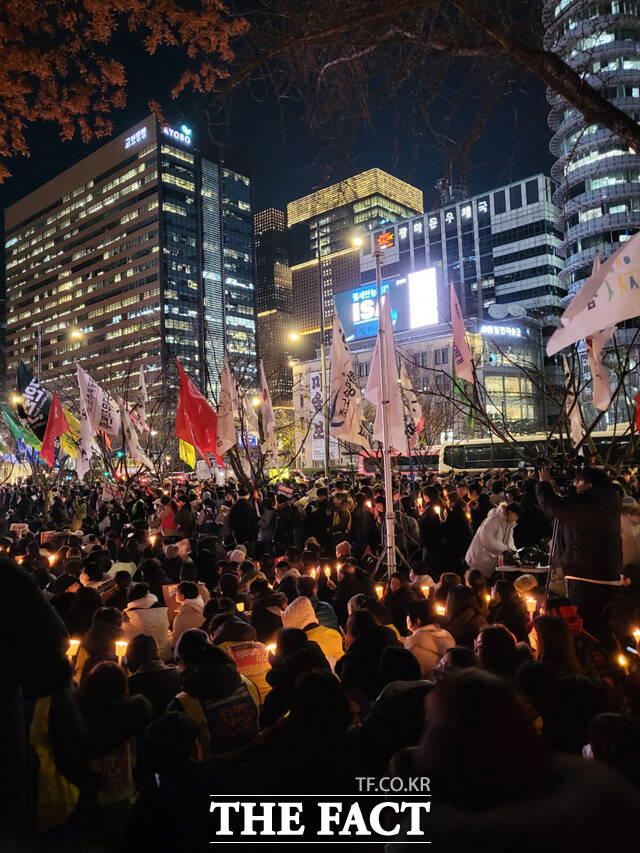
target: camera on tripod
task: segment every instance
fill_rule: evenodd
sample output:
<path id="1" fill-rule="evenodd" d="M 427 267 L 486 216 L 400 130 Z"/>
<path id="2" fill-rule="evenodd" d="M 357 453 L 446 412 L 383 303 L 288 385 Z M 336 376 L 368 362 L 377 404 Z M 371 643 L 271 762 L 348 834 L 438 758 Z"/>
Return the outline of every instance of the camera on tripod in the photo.
<path id="1" fill-rule="evenodd" d="M 558 494 L 562 495 L 566 495 L 569 491 L 577 473 L 587 467 L 584 458 L 580 456 L 555 454 L 546 456 L 541 454 L 538 457 L 535 464 L 536 469 L 548 468 L 552 477 L 555 482 Z"/>

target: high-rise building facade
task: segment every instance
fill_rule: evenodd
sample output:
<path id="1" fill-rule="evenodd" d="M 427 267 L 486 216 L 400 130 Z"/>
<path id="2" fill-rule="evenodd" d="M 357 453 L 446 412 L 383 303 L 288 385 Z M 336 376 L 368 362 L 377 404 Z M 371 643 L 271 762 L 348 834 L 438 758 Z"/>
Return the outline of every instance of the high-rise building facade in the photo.
<path id="1" fill-rule="evenodd" d="M 34 369 L 40 362 L 43 379 L 65 397 L 77 397 L 74 362 L 79 360 L 100 381 L 120 392 L 141 363 L 146 364 L 149 393 L 159 398 L 175 388 L 175 357 L 205 392 L 215 391 L 224 353 L 246 362 L 250 377 L 255 375 L 255 321 L 251 186 L 247 175 L 230 167 L 221 157 L 208 155 L 196 147 L 190 127 L 174 128 L 150 116 L 5 210 L 5 248 L 8 370 L 11 375 L 21 358 Z"/>
<path id="2" fill-rule="evenodd" d="M 596 249 L 606 258 L 640 227 L 640 158 L 632 152 L 608 129 L 599 125 L 587 125 L 581 113 L 558 95 L 549 91 L 550 108 L 549 125 L 554 133 L 550 145 L 551 152 L 557 159 L 551 173 L 557 185 L 554 200 L 561 209 L 560 225 L 564 230 L 563 248 L 566 258 L 563 275 L 571 293 L 575 293 L 590 273 Z M 634 0 L 548 0 L 544 7 L 545 47 L 555 52 L 611 102 L 636 120 L 640 121 L 640 57 L 637 52 L 640 39 L 640 4 Z"/>
<path id="3" fill-rule="evenodd" d="M 553 329 L 562 310 L 559 303 L 567 290 L 559 276 L 563 264 L 559 256 L 562 236 L 555 223 L 560 210 L 552 203 L 553 183 L 541 173 L 403 221 L 381 227 L 364 236 L 361 259 L 359 284 L 351 285 L 350 292 L 375 286 L 374 245 L 384 249 L 382 279 L 392 287 L 392 293 L 405 285 L 410 274 L 431 269 L 439 322 L 449 322 L 449 286 L 455 285 L 464 316 L 497 319 L 513 314 L 520 316 L 525 313 L 539 321 L 543 330 Z"/>
<path id="4" fill-rule="evenodd" d="M 422 191 L 375 167 L 339 183 L 320 190 L 288 204 L 287 215 L 296 333 L 317 336 L 320 326 L 320 274 L 324 296 L 325 326 L 331 328 L 333 307 L 332 294 L 348 289 L 359 272 L 358 250 L 353 247 L 353 236 L 383 224 L 397 221 L 424 210 Z"/>
<path id="5" fill-rule="evenodd" d="M 269 208 L 254 214 L 254 230 L 256 269 L 256 299 L 258 346 L 274 405 L 290 405 L 292 392 L 292 372 L 289 363 L 291 356 L 291 334 L 294 328 L 291 272 L 288 260 L 286 217 L 284 211 Z"/>

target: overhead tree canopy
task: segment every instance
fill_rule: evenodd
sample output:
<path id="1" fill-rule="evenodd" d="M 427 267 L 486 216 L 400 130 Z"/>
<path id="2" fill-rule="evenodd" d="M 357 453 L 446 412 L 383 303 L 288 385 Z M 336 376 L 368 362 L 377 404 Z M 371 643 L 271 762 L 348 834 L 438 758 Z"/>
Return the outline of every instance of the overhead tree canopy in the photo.
<path id="1" fill-rule="evenodd" d="M 246 31 L 248 25 L 241 17 L 233 15 L 221 0 L 196 0 L 192 2 L 177 0 L 4 0 L 0 7 L 0 158 L 7 159 L 16 154 L 29 155 L 27 134 L 30 127 L 43 121 L 57 124 L 63 139 L 69 139 L 79 132 L 84 141 L 112 134 L 113 126 L 110 117 L 113 111 L 126 105 L 127 74 L 123 63 L 113 58 L 113 42 L 119 32 L 127 32 L 138 38 L 142 48 L 152 55 L 164 47 L 183 48 L 172 96 L 176 96 L 188 85 L 201 92 L 212 91 L 216 83 L 227 74 L 228 65 L 233 58 L 232 40 Z M 0 180 L 8 175 L 7 167 L 0 163 Z"/>

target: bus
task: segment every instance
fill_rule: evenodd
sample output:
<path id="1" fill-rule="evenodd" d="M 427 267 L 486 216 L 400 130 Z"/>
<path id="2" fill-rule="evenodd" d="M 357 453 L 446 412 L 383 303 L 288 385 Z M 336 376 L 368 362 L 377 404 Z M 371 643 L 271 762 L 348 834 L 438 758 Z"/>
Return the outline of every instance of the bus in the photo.
<path id="1" fill-rule="evenodd" d="M 440 444 L 438 469 L 441 474 L 456 471 L 481 472 L 488 469 L 503 468 L 532 467 L 542 454 L 547 459 L 560 451 L 561 445 L 557 438 L 548 439 L 545 433 L 515 436 L 509 444 L 504 443 L 497 437 L 450 441 Z M 640 447 L 634 447 L 630 454 L 630 445 L 634 440 L 634 436 L 629 430 L 629 424 L 618 424 L 615 428 L 611 427 L 604 431 L 594 431 L 590 436 L 600 457 L 610 465 L 623 460 L 628 464 L 636 465 L 640 460 Z M 585 448 L 586 455 L 589 448 Z"/>
<path id="2" fill-rule="evenodd" d="M 418 476 L 425 471 L 439 472 L 440 449 L 437 445 L 427 449 L 415 449 L 412 453 L 410 458 L 404 455 L 395 452 L 391 453 L 393 470 L 409 476 Z M 358 459 L 358 473 L 372 475 L 380 473 L 382 463 L 380 451 L 369 451 L 361 450 Z"/>

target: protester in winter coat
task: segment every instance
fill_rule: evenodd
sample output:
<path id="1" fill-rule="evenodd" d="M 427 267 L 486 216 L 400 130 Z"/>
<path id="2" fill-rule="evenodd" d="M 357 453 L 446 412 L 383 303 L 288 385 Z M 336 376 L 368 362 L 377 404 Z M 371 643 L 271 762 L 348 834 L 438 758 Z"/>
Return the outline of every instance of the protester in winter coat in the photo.
<path id="1" fill-rule="evenodd" d="M 388 772 L 392 775 L 428 777 L 438 808 L 433 808 L 428 830 L 434 849 L 470 853 L 481 850 L 505 853 L 517 851 L 561 850 L 568 846 L 583 853 L 623 853 L 629 849 L 629 840 L 637 837 L 640 796 L 616 774 L 601 764 L 548 753 L 533 725 L 530 712 L 509 683 L 477 670 L 469 670 L 451 678 L 428 696 L 424 735 L 417 750 L 397 753 Z M 388 853 L 401 853 L 405 834 L 387 846 Z M 469 709 L 473 709 L 473 723 L 469 717 Z M 401 820 L 408 830 L 409 820 Z"/>
<path id="2" fill-rule="evenodd" d="M 469 522 L 462 501 L 457 494 L 453 493 L 449 497 L 449 509 L 442 527 L 446 551 L 446 562 L 447 568 L 452 569 L 464 568 L 463 563 L 465 555 L 472 539 L 472 535 Z"/>
<path id="3" fill-rule="evenodd" d="M 446 651 L 457 644 L 452 635 L 438 624 L 433 605 L 427 600 L 416 600 L 409 605 L 407 619 L 407 626 L 412 633 L 405 641 L 405 648 L 414 654 L 420 664 L 421 678 L 426 679 L 433 679 L 435 667 L 440 659 Z"/>
<path id="4" fill-rule="evenodd" d="M 154 717 L 158 716 L 166 711 L 168 705 L 180 690 L 179 670 L 175 667 L 165 665 L 161 659 L 158 647 L 154 638 L 150 634 L 140 634 L 136 635 L 129 643 L 127 651 L 127 666 L 131 674 L 128 681 L 130 695 L 142 695 L 146 697 L 153 707 Z"/>
<path id="5" fill-rule="evenodd" d="M 492 600 L 489 606 L 488 621 L 492 624 L 502 624 L 512 632 L 518 642 L 528 642 L 528 615 L 522 600 L 516 591 L 511 581 L 505 580 L 499 580 L 492 589 Z"/>
<path id="6" fill-rule="evenodd" d="M 577 469 L 574 479 L 575 495 L 560 498 L 553 490 L 549 469 L 542 469 L 535 493 L 542 510 L 557 520 L 550 565 L 562 568 L 565 576 L 595 580 L 617 580 L 622 570 L 622 548 L 620 531 L 621 497 L 603 472 L 593 469 Z M 614 587 L 571 579 L 568 583 L 569 598 L 577 605 L 587 630 L 604 640 L 609 634 L 606 615 L 607 604 L 616 593 Z"/>
<path id="7" fill-rule="evenodd" d="M 318 581 L 312 576 L 306 575 L 297 579 L 296 584 L 296 588 L 298 596 L 305 596 L 310 600 L 314 610 L 317 622 L 324 627 L 339 631 L 339 625 L 338 620 L 332 605 L 319 599 L 317 594 L 318 588 Z"/>
<path id="8" fill-rule="evenodd" d="M 365 700 L 374 700 L 380 691 L 380 658 L 384 648 L 401 645 L 393 630 L 377 624 L 373 615 L 368 610 L 356 610 L 347 620 L 346 652 L 336 665 L 336 672 L 348 692 L 361 694 Z"/>
<path id="9" fill-rule="evenodd" d="M 524 494 L 520 502 L 520 512 L 517 523 L 513 532 L 515 547 L 520 548 L 537 545 L 543 540 L 550 538 L 552 533 L 552 526 L 548 517 L 541 509 L 537 502 L 535 481 L 529 479 L 524 486 Z"/>
<path id="10" fill-rule="evenodd" d="M 330 665 L 317 643 L 309 640 L 305 632 L 296 628 L 282 628 L 277 634 L 277 648 L 275 653 L 270 655 L 271 668 L 266 677 L 273 690 L 265 698 L 261 714 L 261 726 L 267 727 L 272 725 L 289 710 L 295 684 L 302 674 L 315 670 L 331 671 Z"/>
<path id="11" fill-rule="evenodd" d="M 477 531 L 466 553 L 466 561 L 470 568 L 481 570 L 486 577 L 490 577 L 496 569 L 499 556 L 513 554 L 515 547 L 513 539 L 513 530 L 518 519 L 519 505 L 512 503 L 500 505 L 491 510 Z"/>
<path id="12" fill-rule="evenodd" d="M 270 590 L 266 581 L 261 579 L 252 581 L 249 589 L 251 610 L 249 620 L 256 631 L 257 641 L 266 644 L 273 642 L 277 633 L 282 626 L 282 613 L 287 605 L 287 600 L 284 594 Z"/>
<path id="13" fill-rule="evenodd" d="M 128 594 L 128 604 L 124 612 L 125 620 L 123 624 L 123 630 L 129 643 L 139 634 L 147 634 L 152 636 L 157 645 L 161 659 L 167 661 L 171 659 L 171 646 L 169 640 L 169 631 L 168 610 L 166 606 L 159 606 L 157 597 L 150 592 L 147 583 L 140 582 L 131 585 Z"/>
<path id="14" fill-rule="evenodd" d="M 276 585 L 275 583 L 274 590 L 285 595 L 289 603 L 297 597 L 296 585 L 296 581 L 300 576 L 298 569 L 291 567 L 289 562 L 285 560 L 281 560 L 275 567 Z"/>
<path id="15" fill-rule="evenodd" d="M 238 498 L 231 508 L 228 518 L 228 524 L 231 531 L 235 537 L 237 543 L 254 543 L 258 536 L 258 517 L 255 506 L 249 495 L 248 491 L 241 488 L 238 493 Z"/>
<path id="16" fill-rule="evenodd" d="M 319 624 L 311 601 L 306 596 L 299 596 L 290 603 L 282 615 L 283 626 L 297 628 L 304 630 L 310 640 L 318 644 L 333 669 L 337 661 L 343 655 L 342 638 L 339 632 Z"/>
<path id="17" fill-rule="evenodd" d="M 408 582 L 404 576 L 397 572 L 390 577 L 384 596 L 382 600 L 385 606 L 389 609 L 392 618 L 391 621 L 401 636 L 405 636 L 407 632 L 406 620 L 407 614 L 407 608 L 412 601 L 416 600 L 417 594 L 410 587 Z"/>
<path id="18" fill-rule="evenodd" d="M 478 481 L 470 485 L 469 490 L 469 494 L 472 500 L 469 506 L 471 517 L 472 530 L 475 534 L 493 507 L 493 505 L 487 492 L 483 490 L 482 486 Z"/>
<path id="19" fill-rule="evenodd" d="M 203 617 L 204 602 L 199 594 L 197 585 L 191 582 L 185 581 L 179 584 L 176 594 L 176 602 L 180 607 L 175 619 L 169 636 L 171 647 L 175 648 L 182 634 L 192 628 L 198 628 L 202 625 Z"/>
<path id="20" fill-rule="evenodd" d="M 215 628 L 216 618 L 212 620 L 211 627 L 215 629 L 211 637 L 213 643 L 227 653 L 235 663 L 239 672 L 256 686 L 262 703 L 271 689 L 266 677 L 271 668 L 266 647 L 256 640 L 256 631 L 249 623 L 235 617 L 231 613 L 230 618 L 226 618 Z"/>
<path id="21" fill-rule="evenodd" d="M 354 596 L 361 594 L 372 599 L 375 595 L 375 588 L 374 583 L 370 576 L 355 564 L 345 562 L 341 566 L 338 575 L 338 581 L 333 602 L 334 609 L 341 627 L 345 627 L 348 615 L 347 608 L 348 601 Z"/>
<path id="22" fill-rule="evenodd" d="M 457 585 L 450 591 L 447 599 L 445 624 L 448 631 L 453 637 L 457 646 L 465 646 L 472 649 L 477 635 L 487 623 L 479 603 L 471 588 L 461 585 Z"/>
<path id="23" fill-rule="evenodd" d="M 251 743 L 258 733 L 258 701 L 257 690 L 252 694 L 249 683 L 240 675 L 234 662 L 224 651 L 211 645 L 206 634 L 201 631 L 193 629 L 182 634 L 176 649 L 176 654 L 184 669 L 181 678 L 182 690 L 170 704 L 168 710 L 186 713 L 199 724 L 199 743 L 205 758 L 237 756 Z"/>

